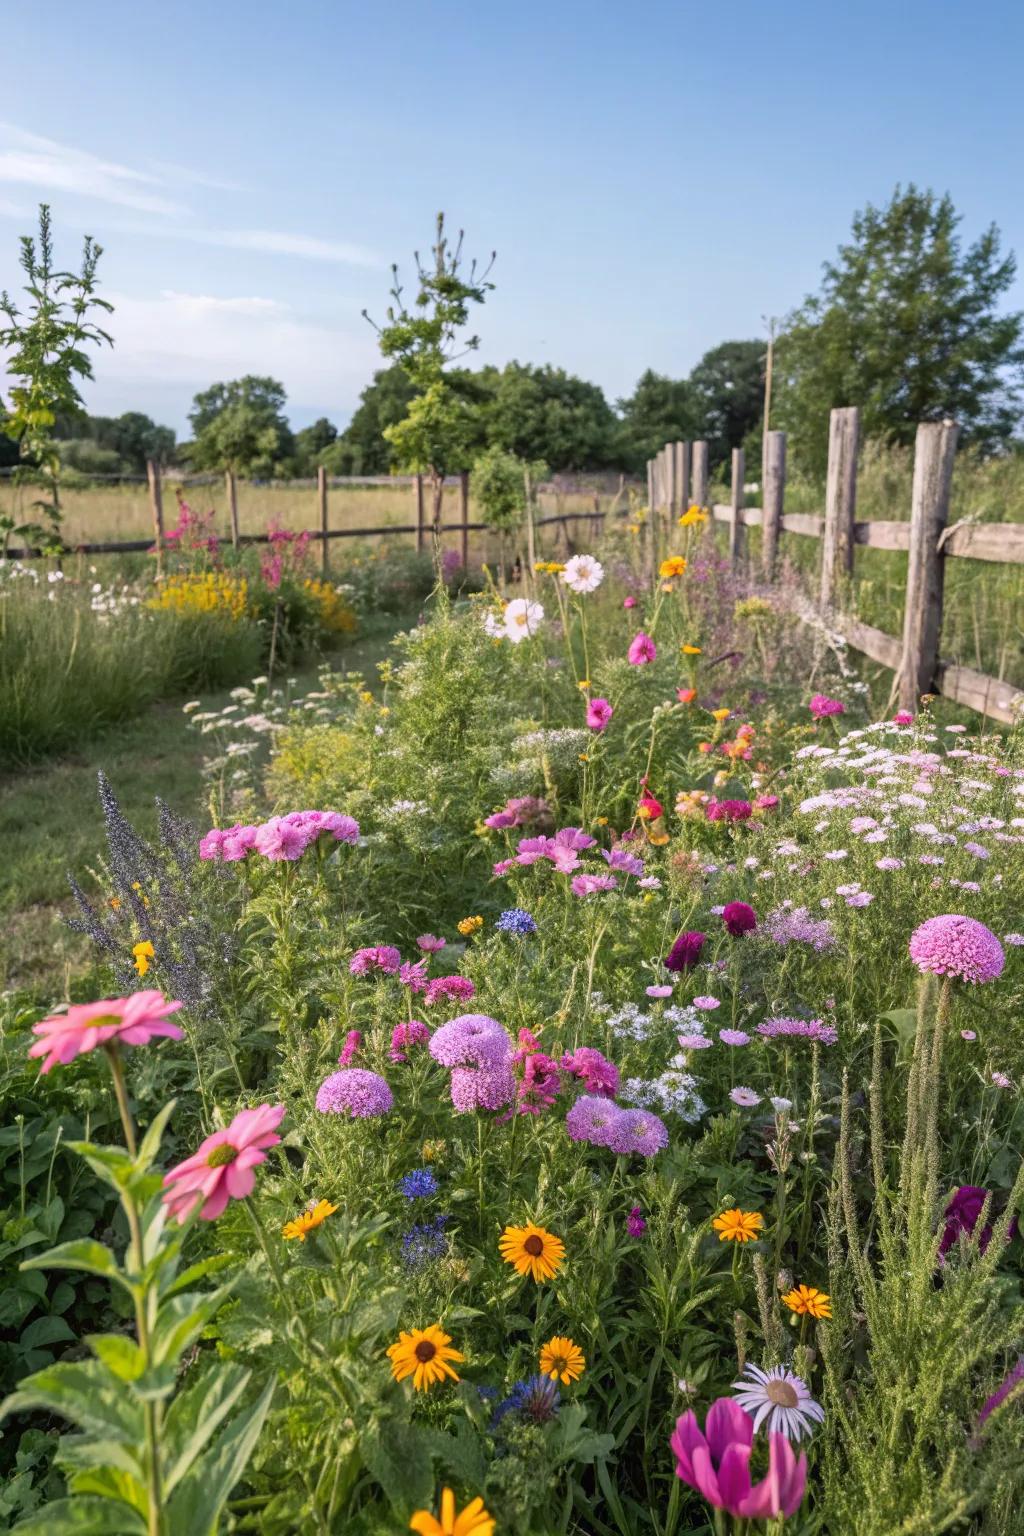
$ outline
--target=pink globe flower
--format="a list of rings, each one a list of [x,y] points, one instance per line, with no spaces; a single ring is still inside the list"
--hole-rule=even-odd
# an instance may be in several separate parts
[[[792,1515],[798,1508],[805,1492],[807,1465],[805,1453],[797,1459],[785,1435],[774,1432],[769,1434],[769,1469],[766,1478],[753,1485],[749,1467],[754,1430],[754,1419],[734,1399],[718,1398],[708,1410],[703,1434],[692,1409],[678,1419],[670,1443],[676,1459],[676,1475],[703,1496],[714,1508],[724,1510],[736,1519],[775,1519]]]
[[[927,920],[914,930],[909,943],[909,955],[921,972],[951,977],[974,984],[983,983],[996,979],[1003,970],[1005,958],[1001,943],[993,932],[975,919],[961,915],[940,915]]]
[[[164,1175],[164,1199],[169,1214],[182,1224],[201,1200],[200,1218],[213,1221],[222,1214],[230,1199],[243,1199],[251,1193],[255,1182],[254,1168],[265,1160],[265,1150],[281,1141],[276,1131],[285,1113],[285,1106],[279,1103],[241,1111],[228,1127],[206,1138],[195,1153]]]
[[[623,608],[627,610],[634,608],[636,605],[636,597],[629,595],[623,599]]]
[[[142,1045],[157,1037],[184,1039],[184,1032],[179,1026],[170,1022],[168,1016],[184,1006],[180,1001],[167,1001],[158,990],[143,990],[125,998],[103,1000],[81,1005],[71,1005],[66,1013],[49,1017],[33,1025],[33,1032],[39,1037],[28,1051],[30,1057],[46,1057],[39,1074],[44,1075],[58,1064],[66,1065],[79,1055],[111,1042],[131,1046]]]
[[[903,726],[912,724],[914,720],[914,715],[908,711],[900,710],[892,718],[892,723]]]
[[[840,701],[821,694],[814,694],[809,702],[809,710],[815,718],[826,718],[845,714],[845,705]]]
[[[610,703],[605,698],[594,698],[588,701],[586,716],[586,723],[589,728],[599,732],[604,730],[611,720],[614,710]]]
[[[757,928],[757,918],[754,909],[747,903],[740,901],[733,901],[726,904],[722,910],[721,916],[727,930],[732,936],[739,936]]]
[[[630,644],[628,652],[628,660],[630,664],[637,666],[651,663],[656,659],[657,650],[653,639],[643,631],[639,631]]]

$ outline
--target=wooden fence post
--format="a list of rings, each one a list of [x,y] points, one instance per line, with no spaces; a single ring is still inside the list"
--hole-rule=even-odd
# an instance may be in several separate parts
[[[774,577],[784,504],[785,471],[786,465],[786,434],[781,431],[768,431],[765,440],[765,454],[762,523],[762,556],[764,577],[770,582]]]
[[[931,692],[936,680],[942,622],[944,555],[939,542],[947,522],[958,427],[952,421],[919,424],[916,433],[903,640],[899,677],[899,708],[916,712],[922,695]]]
[[[319,513],[322,542],[322,574],[325,579],[329,571],[329,541],[328,537],[329,527],[327,474],[324,465],[319,465],[317,471]]]
[[[158,578],[163,575],[164,553],[164,527],[162,501],[161,471],[159,465],[152,460],[147,460],[147,474],[150,502],[153,522],[156,559],[156,569]]]
[[[832,409],[830,416],[825,513],[822,542],[820,600],[825,607],[835,606],[844,579],[851,575],[853,569],[857,463],[859,432],[859,409],[854,407]]]
[[[688,510],[690,493],[691,465],[691,447],[690,442],[680,441],[675,444],[676,454],[676,468],[677,510],[680,515]]]
[[[647,502],[649,515],[653,518],[654,512],[655,495],[654,484],[654,461],[650,459],[647,462]]]
[[[464,572],[468,570],[469,560],[469,470],[463,470],[460,474],[460,520],[462,524],[461,535],[461,564]]]
[[[421,473],[416,473],[413,480],[416,517],[416,553],[421,553],[424,546],[424,499],[423,478]]]
[[[709,466],[709,446],[706,440],[694,441],[692,448],[692,492],[693,502],[700,508],[707,506],[708,500]]]
[[[664,455],[666,486],[666,513],[669,520],[675,517],[678,497],[677,466],[676,447],[675,443],[668,443],[663,451]]]
[[[733,448],[731,462],[732,483],[731,487],[730,562],[734,570],[738,567],[743,549],[743,535],[744,527],[741,517],[744,501],[745,456],[743,448]]]
[[[236,480],[234,472],[229,469],[225,474],[231,534],[232,546],[237,551],[239,544],[239,522]]]

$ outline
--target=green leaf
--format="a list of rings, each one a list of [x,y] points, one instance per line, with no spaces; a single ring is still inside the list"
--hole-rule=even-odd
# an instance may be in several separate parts
[[[235,1262],[231,1254],[218,1254],[191,1266],[171,1282],[161,1294],[163,1299],[177,1294],[187,1289],[201,1279],[212,1273],[216,1273]]]
[[[176,1100],[170,1100],[159,1112],[148,1128],[140,1146],[135,1166],[140,1173],[148,1171],[160,1148],[162,1137],[168,1121],[176,1106]]]
[[[165,1460],[164,1493],[169,1496],[191,1468],[197,1458],[238,1401],[251,1379],[251,1373],[235,1364],[216,1367],[202,1374],[192,1387],[178,1395],[168,1409],[163,1428],[163,1441]]]
[[[189,1348],[215,1314],[231,1289],[229,1284],[209,1293],[188,1292],[175,1295],[161,1302],[152,1336],[152,1358],[155,1363],[174,1362]]]
[[[138,1441],[144,1436],[142,1408],[128,1393],[127,1395],[99,1360],[51,1365],[25,1379],[17,1390],[0,1403],[0,1420],[13,1413],[33,1409],[42,1409],[58,1414],[84,1431],[99,1437]]]
[[[58,1316],[43,1316],[35,1319],[25,1328],[21,1336],[20,1343],[23,1348],[29,1349],[72,1340],[77,1336],[64,1320]]]
[[[81,1496],[48,1503],[19,1523],[16,1529],[20,1536],[146,1536],[146,1523],[140,1515],[128,1506],[117,1501],[98,1497]]]
[[[104,1245],[92,1239],[77,1239],[58,1246],[23,1262],[20,1268],[24,1270],[43,1269],[76,1269],[99,1275],[120,1286],[134,1297],[134,1288],[128,1277],[120,1268],[112,1251]]]
[[[168,1506],[170,1536],[214,1536],[221,1512],[235,1484],[241,1475],[255,1447],[272,1399],[275,1384],[272,1380],[252,1408],[235,1419],[210,1453],[195,1461],[172,1497]]]
[[[134,1382],[144,1373],[146,1362],[143,1352],[134,1340],[123,1334],[87,1335],[85,1340],[96,1356],[111,1373],[123,1382]]]
[[[390,1420],[372,1420],[359,1434],[359,1448],[365,1463],[400,1518],[407,1519],[409,1512],[428,1503],[433,1491],[430,1431],[425,1433],[415,1426]]]

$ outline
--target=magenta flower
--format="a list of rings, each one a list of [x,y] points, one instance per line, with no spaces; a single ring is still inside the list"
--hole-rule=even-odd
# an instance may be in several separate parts
[[[424,958],[414,962],[406,962],[401,965],[397,973],[400,983],[409,988],[413,994],[425,991],[428,985],[428,979],[426,971],[428,961]]]
[[[449,976],[436,978],[428,983],[424,997],[425,1004],[429,1006],[439,999],[457,1001],[467,1001],[475,995],[475,985],[469,978],[457,974]]]
[[[480,1109],[497,1110],[510,1103],[514,1097],[516,1089],[515,1077],[509,1060],[492,1067],[457,1067],[452,1070],[450,1081],[450,1093],[453,1107],[457,1113],[469,1113]]]
[[[613,707],[606,699],[598,697],[590,699],[587,706],[586,723],[589,728],[598,732],[603,731],[610,722],[614,712]]]
[[[605,892],[616,888],[618,883],[615,876],[607,875],[582,874],[575,877],[571,882],[570,888],[573,894],[578,897],[583,898],[596,893]]]
[[[705,814],[708,821],[740,821],[747,820],[751,817],[753,808],[749,801],[736,799],[725,799],[720,801],[713,799],[707,802],[705,806]]]
[[[638,666],[651,663],[656,659],[657,653],[656,646],[652,638],[643,631],[638,631],[630,645],[628,651],[628,660],[631,665]]]
[[[982,923],[964,915],[942,915],[926,920],[912,934],[909,945],[910,956],[920,971],[956,978],[972,984],[986,983],[997,978],[1002,972],[1005,960],[1003,948],[995,934]]]
[[[664,963],[667,970],[679,972],[696,965],[706,940],[706,934],[698,931],[684,931],[675,940]]]
[[[351,958],[349,968],[351,974],[357,976],[376,970],[384,974],[394,974],[399,971],[402,963],[400,951],[394,946],[382,945],[359,949]]]
[[[205,1139],[195,1153],[165,1174],[163,1199],[168,1208],[168,1215],[183,1223],[201,1200],[200,1219],[213,1220],[222,1214],[230,1199],[242,1199],[251,1194],[255,1181],[254,1168],[265,1161],[265,1151],[282,1140],[276,1131],[285,1113],[285,1105],[263,1105],[241,1111],[226,1129],[218,1131]]]
[[[621,847],[617,847],[610,850],[601,849],[601,854],[611,869],[616,870],[627,875],[642,877],[644,873],[644,864],[640,858]]]
[[[635,1206],[630,1210],[627,1220],[627,1233],[631,1238],[639,1239],[646,1230],[647,1224],[643,1216],[641,1207]]]
[[[635,596],[629,595],[623,599],[623,608],[629,610],[635,607],[637,601]]]
[[[769,1434],[769,1472],[758,1484],[752,1484],[749,1465],[754,1431],[752,1417],[731,1398],[719,1398],[709,1407],[703,1434],[692,1409],[678,1419],[670,1443],[676,1459],[676,1475],[703,1496],[714,1508],[725,1510],[736,1519],[775,1519],[792,1515],[798,1509],[805,1491],[807,1467],[806,1455],[801,1453],[798,1460],[784,1434]]]
[[[757,797],[754,802],[754,808],[761,810],[771,810],[778,806],[779,802],[779,796],[772,794],[765,794]]]
[[[619,1072],[617,1067],[595,1048],[583,1046],[570,1053],[564,1054],[560,1063],[562,1070],[582,1080],[588,1095],[613,1098],[619,1087]]]
[[[414,1044],[428,1044],[431,1037],[429,1028],[420,1020],[410,1019],[409,1021],[398,1024],[393,1028],[389,1054],[392,1061],[398,1063],[407,1061],[407,1049]]]
[[[722,1043],[734,1047],[741,1047],[750,1043],[751,1036],[744,1031],[730,1028],[725,1028],[719,1031],[719,1038]]]
[[[166,1001],[160,991],[143,990],[124,998],[102,1000],[87,1004],[70,1005],[65,1013],[51,1016],[33,1025],[33,1033],[39,1037],[28,1050],[29,1058],[46,1057],[39,1074],[45,1076],[56,1064],[66,1065],[78,1056],[110,1043],[133,1046],[145,1044],[157,1036],[182,1040],[185,1034],[179,1026],[170,1022],[168,1016],[184,1006],[181,1001]]]
[[[739,936],[757,928],[757,918],[754,909],[747,903],[740,901],[734,901],[725,905],[722,911],[722,919],[729,933],[734,936]]]
[[[362,1036],[360,1030],[354,1029],[348,1032],[341,1052],[338,1059],[340,1067],[347,1067],[354,1057],[361,1043]]]
[[[257,828],[254,844],[255,850],[271,861],[294,861],[300,858],[310,840],[306,827],[285,817],[274,817]]]
[[[814,694],[811,699],[808,706],[810,711],[815,718],[826,718],[845,714],[845,705],[840,701],[821,694]]]
[[[431,934],[423,934],[417,938],[416,943],[420,950],[428,954],[437,953],[446,946],[446,939],[437,937]]]
[[[900,710],[892,718],[892,723],[903,726],[913,724],[914,716],[911,712]]]
[[[485,1015],[464,1014],[438,1027],[430,1040],[429,1049],[431,1056],[441,1064],[450,1068],[469,1066],[494,1068],[509,1062],[512,1055],[511,1042],[506,1031],[499,1021]]]

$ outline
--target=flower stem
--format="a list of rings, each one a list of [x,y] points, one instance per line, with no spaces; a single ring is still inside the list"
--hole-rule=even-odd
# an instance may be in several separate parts
[[[115,1094],[128,1151],[133,1160],[137,1157],[137,1144],[134,1124],[128,1103],[122,1058],[116,1044],[111,1043],[104,1047],[111,1070],[114,1083]],[[141,1244],[138,1257],[141,1265]]]

